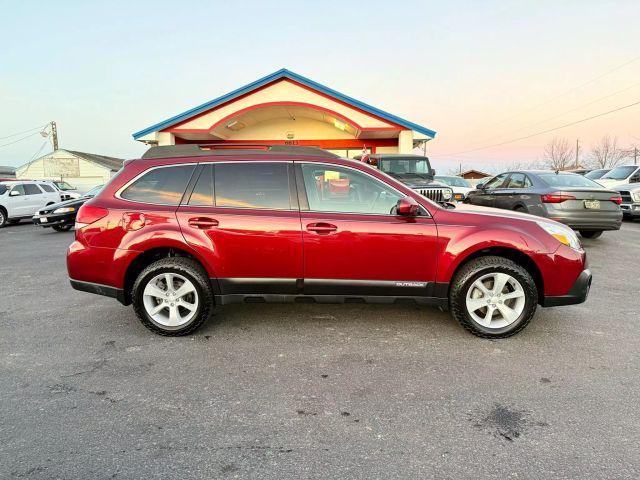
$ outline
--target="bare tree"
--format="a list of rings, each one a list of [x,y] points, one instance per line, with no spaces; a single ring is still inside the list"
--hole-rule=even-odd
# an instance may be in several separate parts
[[[593,166],[597,168],[612,168],[619,164],[629,153],[618,147],[617,142],[617,137],[612,137],[608,135],[603,136],[598,143],[592,146],[591,150],[590,161]]]
[[[572,166],[575,160],[574,156],[575,152],[569,142],[566,138],[558,138],[556,137],[545,146],[543,153],[543,161],[546,167],[556,170],[563,170]]]

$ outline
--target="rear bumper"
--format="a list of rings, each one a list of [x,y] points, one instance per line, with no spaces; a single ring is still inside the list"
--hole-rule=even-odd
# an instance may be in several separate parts
[[[70,279],[71,287],[76,290],[95,294],[117,299],[121,304],[126,305],[124,290],[122,289],[100,284]]]
[[[619,230],[622,222],[622,213],[621,209],[611,210],[578,211],[564,210],[560,208],[551,208],[547,207],[547,217],[564,224],[575,230]]]
[[[559,296],[545,296],[541,303],[541,306],[546,307],[551,307],[568,305],[579,304],[585,302],[589,292],[592,280],[592,275],[589,269],[585,269],[580,274],[567,294]]]

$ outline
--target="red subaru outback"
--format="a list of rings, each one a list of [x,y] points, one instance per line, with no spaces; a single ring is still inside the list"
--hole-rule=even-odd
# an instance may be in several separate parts
[[[532,216],[478,207],[436,204],[376,169],[362,163],[343,159],[318,149],[277,146],[236,149],[190,145],[151,148],[142,159],[127,162],[124,167],[97,196],[84,204],[77,214],[76,239],[69,248],[67,262],[72,288],[116,298],[124,305],[131,304],[143,325],[162,335],[183,335],[192,332],[208,319],[214,306],[238,302],[392,303],[406,301],[449,308],[462,327],[481,337],[509,337],[526,327],[539,304],[545,307],[580,303],[586,300],[592,278],[582,248],[574,232],[562,224]]]

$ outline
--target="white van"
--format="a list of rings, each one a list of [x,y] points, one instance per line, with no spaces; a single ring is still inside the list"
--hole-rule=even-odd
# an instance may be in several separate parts
[[[637,183],[640,182],[640,165],[625,165],[623,166],[619,166],[614,168],[600,178],[595,181],[607,188],[633,183]]]
[[[60,202],[60,193],[50,182],[38,181],[4,181],[0,183],[0,228],[4,227],[7,223],[17,223],[23,219],[30,219],[41,208],[45,206]]]

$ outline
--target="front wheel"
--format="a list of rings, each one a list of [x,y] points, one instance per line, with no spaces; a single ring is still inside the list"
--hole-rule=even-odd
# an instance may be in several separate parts
[[[510,260],[502,257],[488,256],[469,261],[456,275],[451,286],[449,303],[453,316],[463,327],[475,335],[486,338],[502,338],[511,336],[522,330],[531,320],[538,304],[538,291],[534,280],[527,270]]]
[[[594,239],[598,238],[602,235],[603,231],[601,230],[580,230],[580,233],[582,237],[589,239]]]
[[[190,259],[181,257],[169,257],[157,261],[145,268],[138,276],[133,286],[132,292],[133,308],[142,324],[149,329],[161,335],[172,336],[178,336],[190,334],[206,321],[211,314],[213,306],[213,297],[208,277],[202,267],[196,262]]]

